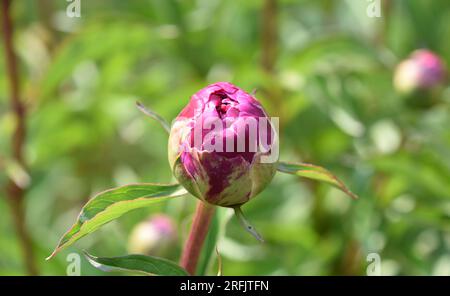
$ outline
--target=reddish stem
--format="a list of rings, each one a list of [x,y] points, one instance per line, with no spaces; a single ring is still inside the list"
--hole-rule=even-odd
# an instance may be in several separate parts
[[[189,236],[185,244],[180,262],[180,265],[186,269],[189,274],[193,275],[195,274],[198,261],[202,248],[204,242],[209,229],[209,226],[212,219],[214,213],[215,207],[207,204],[203,202],[199,201],[196,210],[192,225],[190,231]]]
[[[10,16],[10,0],[2,0],[1,13],[4,46],[5,50],[6,64],[10,86],[11,102],[11,108],[16,120],[16,126],[13,134],[12,143],[12,151],[14,160],[23,167],[26,167],[23,154],[26,132],[26,110],[20,98],[19,87],[19,77],[18,72],[17,59],[13,49],[13,23]],[[25,225],[25,215],[23,205],[23,201],[25,193],[24,188],[20,187],[12,179],[8,181],[7,190],[7,195],[9,199],[13,218],[16,230],[22,245],[26,267],[29,275],[37,275],[37,270],[34,259],[31,239]]]

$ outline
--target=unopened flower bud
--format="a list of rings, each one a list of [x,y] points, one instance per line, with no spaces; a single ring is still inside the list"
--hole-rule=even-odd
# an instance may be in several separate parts
[[[177,237],[177,233],[176,228],[170,217],[163,215],[156,215],[149,219],[138,224],[131,232],[128,243],[128,252],[134,254],[141,254],[162,257],[167,257],[176,249]]]
[[[208,86],[193,95],[188,104],[177,117],[172,126],[169,139],[169,161],[175,176],[182,185],[192,194],[203,201],[215,205],[229,207],[234,207],[244,204],[264,189],[270,182],[275,174],[278,158],[277,134],[273,125],[262,106],[255,98],[241,89],[229,83],[219,82]]]

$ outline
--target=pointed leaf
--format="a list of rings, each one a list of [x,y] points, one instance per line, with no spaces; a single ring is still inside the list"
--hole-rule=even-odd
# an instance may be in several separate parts
[[[278,171],[285,173],[293,174],[298,176],[320,181],[325,182],[339,189],[345,193],[352,198],[357,199],[357,196],[353,193],[345,186],[343,182],[325,168],[316,165],[305,163],[299,163],[295,164],[293,163],[279,162],[278,167]]]
[[[223,274],[222,258],[219,252],[217,245],[216,245],[215,249],[218,261],[218,271],[217,276],[222,276]]]
[[[129,255],[117,257],[96,257],[85,252],[85,255],[90,264],[96,268],[106,272],[115,271],[130,271],[144,273],[150,275],[175,276],[183,276],[188,275],[187,271],[173,262],[163,258],[141,255]]]
[[[235,215],[242,227],[260,242],[264,242],[264,240],[260,234],[257,231],[254,226],[251,225],[249,221],[245,218],[241,209],[240,206],[236,206],[238,207],[234,207],[234,209]]]
[[[104,191],[98,194],[91,199],[87,203],[82,209],[76,222],[64,235],[51,255],[46,259],[49,259],[56,255],[60,250],[72,244],[84,236],[93,232],[103,225],[121,216],[129,211],[147,206],[156,202],[180,196],[188,193],[180,184],[171,184],[167,185],[146,183],[147,184],[132,184]]]
[[[216,210],[213,215],[211,223],[200,256],[196,273],[196,275],[206,275],[207,270],[209,265],[218,239],[219,233],[220,224],[219,217],[219,212],[220,211]]]
[[[140,102],[136,102],[137,107],[138,107],[141,112],[155,120],[159,123],[160,123],[162,127],[166,130],[166,132],[170,133],[170,124],[161,116],[152,110],[151,110],[145,106]]]

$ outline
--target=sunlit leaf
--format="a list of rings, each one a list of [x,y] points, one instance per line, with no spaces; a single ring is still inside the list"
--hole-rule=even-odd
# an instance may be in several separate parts
[[[163,258],[161,258],[135,254],[117,257],[96,257],[85,252],[85,255],[90,264],[99,269],[106,272],[115,271],[130,271],[144,273],[150,275],[177,276],[181,276],[188,275],[187,271],[173,262]]]
[[[295,175],[302,177],[319,181],[325,182],[339,189],[345,193],[352,198],[357,199],[357,196],[348,189],[343,182],[325,168],[316,165],[305,163],[293,163],[279,162],[278,167],[278,171]]]
[[[95,231],[101,226],[115,219],[132,210],[144,207],[154,203],[183,195],[187,193],[179,184],[171,184],[167,185],[161,184],[132,184],[108,190],[100,193],[93,197],[83,208],[76,222],[62,238],[53,252],[48,258],[49,259],[56,255],[62,249],[72,244],[84,236]]]

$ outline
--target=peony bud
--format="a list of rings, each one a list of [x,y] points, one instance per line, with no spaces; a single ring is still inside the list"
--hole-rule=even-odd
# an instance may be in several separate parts
[[[219,82],[208,86],[193,95],[188,104],[177,117],[172,126],[169,138],[169,161],[175,176],[182,185],[192,194],[201,200],[210,204],[227,207],[234,207],[244,204],[264,189],[270,182],[275,174],[278,158],[277,145],[278,141],[276,132],[261,104],[253,97],[239,88],[229,83]]]
[[[177,239],[177,235],[176,228],[170,217],[163,215],[156,215],[146,221],[139,223],[133,230],[130,235],[128,243],[128,252],[134,254],[141,254],[162,257],[166,257],[175,250]]]
[[[421,49],[413,52],[409,58],[401,62],[397,67],[394,77],[394,85],[397,90],[402,93],[408,94],[417,90],[423,90],[430,89],[443,83],[445,76],[445,68],[444,64],[438,56],[429,50]]]

